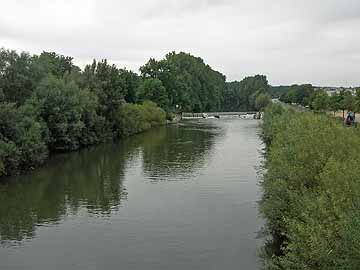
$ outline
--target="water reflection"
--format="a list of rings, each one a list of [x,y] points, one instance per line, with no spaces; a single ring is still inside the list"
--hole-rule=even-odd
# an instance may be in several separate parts
[[[1,240],[20,240],[34,236],[34,232],[37,224],[50,223],[55,223],[59,221],[67,214],[76,214],[82,207],[90,213],[101,214],[109,214],[117,209],[122,199],[126,199],[127,193],[122,184],[125,166],[126,156],[122,154],[122,150],[119,145],[115,150],[112,144],[91,149],[87,149],[77,153],[59,156],[51,160],[47,166],[30,175],[7,179],[5,183],[0,186],[0,230]]]
[[[29,175],[8,179],[0,185],[0,241],[4,244],[10,241],[21,241],[35,236],[36,227],[45,224],[51,225],[60,222],[68,215],[77,215],[84,210],[87,214],[99,216],[110,215],[119,210],[122,201],[127,199],[128,193],[124,185],[125,174],[129,167],[140,162],[141,166],[137,169],[145,176],[156,181],[165,179],[170,180],[178,180],[195,174],[211,153],[215,138],[221,136],[221,130],[210,124],[192,123],[184,126],[174,126],[155,129],[143,134],[125,140],[119,143],[99,146],[94,148],[86,149],[76,153],[66,154],[54,157],[46,166]]]
[[[214,125],[210,122],[200,122],[189,122],[185,124],[154,130],[144,135],[137,138],[140,143],[143,156],[143,172],[145,176],[156,182],[164,180],[173,181],[192,178],[206,162],[211,154],[216,137],[218,140],[224,131],[218,126]]]

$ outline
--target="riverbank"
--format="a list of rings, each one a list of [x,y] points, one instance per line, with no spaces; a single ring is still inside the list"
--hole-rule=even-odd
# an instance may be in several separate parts
[[[154,127],[166,124],[166,113],[153,102],[147,101],[142,104],[134,104],[126,103],[121,105],[112,115],[112,124],[105,118],[100,121],[100,117],[90,119],[89,112],[83,112],[77,116],[78,120],[74,120],[74,115],[59,111],[60,105],[54,107],[57,112],[53,112],[54,108],[49,108],[51,101],[45,100],[40,105],[36,104],[33,108],[29,109],[30,105],[25,105],[17,109],[14,104],[6,103],[0,104],[0,120],[6,124],[1,129],[6,136],[0,137],[0,176],[8,176],[20,174],[26,171],[33,170],[42,165],[46,162],[50,154],[54,153],[75,151],[88,146],[102,143],[111,140],[116,140],[146,131]],[[43,116],[31,111],[39,106],[46,107],[50,111]]]
[[[262,137],[266,147],[264,167],[265,171],[262,185],[264,193],[260,205],[261,212],[267,221],[267,231],[280,241],[276,253],[270,253],[265,263],[267,269],[327,269],[357,269],[360,259],[359,249],[360,235],[358,231],[360,224],[360,214],[359,210],[360,200],[360,169],[358,165],[360,161],[360,136],[357,129],[343,127],[342,123],[327,115],[308,112],[297,112],[290,109],[285,109],[279,105],[272,105],[265,111],[262,132]]]

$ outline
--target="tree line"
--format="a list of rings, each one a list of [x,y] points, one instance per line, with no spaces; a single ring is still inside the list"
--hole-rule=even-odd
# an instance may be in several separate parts
[[[353,111],[360,112],[360,88],[356,91],[355,95],[351,92],[346,90],[342,90],[338,92],[333,93],[330,95],[324,90],[314,90],[314,87],[310,84],[305,84],[303,85],[282,86],[276,87],[271,87],[270,93],[275,96],[279,97],[279,100],[285,103],[293,104],[293,103],[305,106],[315,111],[329,111],[334,112],[343,111]]]
[[[261,212],[267,221],[266,229],[273,237],[274,242],[268,244],[263,253],[265,260],[266,269],[276,270],[281,269],[317,269],[322,270],[357,269],[360,261],[360,235],[358,229],[360,225],[360,214],[359,209],[360,199],[359,167],[360,135],[358,129],[344,128],[340,121],[325,114],[316,114],[312,112],[298,112],[273,104],[265,110],[262,136],[266,145],[264,169],[263,194],[260,206]]]
[[[72,58],[54,53],[43,52],[39,55],[34,55],[1,49],[0,56],[0,176],[15,174],[22,170],[31,169],[44,162],[51,152],[76,150],[83,147],[99,143],[105,140],[140,132],[165,122],[166,113],[154,103],[142,97],[139,90],[145,84],[140,76],[125,69],[120,69],[104,60],[98,62],[94,60],[92,64],[86,66],[83,71],[75,65]]]
[[[225,89],[224,96],[224,111],[250,111],[261,110],[267,106],[271,102],[270,87],[267,80],[266,76],[262,75],[257,75],[245,78],[241,81],[228,82]]]
[[[272,87],[272,93],[279,96],[280,101],[287,103],[294,103],[299,104],[305,106],[309,106],[311,103],[311,99],[314,93],[314,87],[310,84],[305,84],[299,85],[295,84],[290,86],[286,86]]]
[[[140,74],[108,64],[106,59],[86,65],[83,70],[74,64],[73,58],[52,52],[43,52],[39,55],[13,51],[1,48],[0,53],[0,176],[15,174],[23,170],[34,168],[45,161],[51,152],[76,150],[82,147],[97,144],[105,140],[119,138],[143,131],[172,119],[174,113],[185,111],[195,112],[233,110],[252,110],[264,108],[270,101],[267,78],[259,75],[246,78],[240,82],[227,83],[224,75],[214,70],[201,59],[186,53],[168,53],[163,60],[151,59],[141,67]]]
[[[341,111],[346,111],[344,110],[360,112],[360,89],[358,89],[354,96],[352,92],[343,90],[337,93],[335,93],[329,96],[325,91],[320,90],[315,92],[312,98],[311,108],[317,111],[330,111],[334,112]]]

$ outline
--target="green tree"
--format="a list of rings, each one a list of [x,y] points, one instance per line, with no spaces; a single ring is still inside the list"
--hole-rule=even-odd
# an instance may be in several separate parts
[[[106,119],[108,132],[114,132],[114,120],[119,109],[121,105],[125,102],[124,98],[126,94],[126,89],[125,78],[121,76],[122,70],[118,69],[115,65],[109,65],[105,59],[100,62],[96,62],[95,59],[91,65],[87,65],[84,70],[82,82],[79,87],[88,89],[96,95],[98,100],[99,105],[98,109],[99,115]]]
[[[347,92],[344,93],[343,104],[343,108],[347,110],[354,110],[355,106],[355,98],[352,94],[352,93],[347,91]]]
[[[268,82],[266,76],[262,75],[257,75],[253,76],[244,78],[241,82],[236,81],[227,83],[227,87],[224,96],[224,110],[229,111],[251,111],[255,110],[256,97],[261,94],[269,93],[269,87]]]
[[[341,109],[342,105],[341,107],[342,102],[342,98],[339,94],[335,94],[331,96],[330,95],[329,102],[329,109],[334,112],[334,116],[336,112]]]
[[[165,110],[169,110],[169,101],[166,90],[162,83],[159,79],[148,78],[149,79],[144,79],[142,92],[140,96],[142,100],[149,100],[154,102],[158,105]]]
[[[32,63],[31,56],[27,53],[21,53],[20,55],[13,51],[2,49],[0,47],[0,87],[3,97],[4,101],[17,103],[19,105],[23,104],[26,99],[30,96],[35,87],[33,79],[34,76],[32,68],[31,69]]]
[[[162,83],[166,90],[169,101],[169,106],[171,110],[175,110],[175,106],[178,105],[184,110],[193,111],[212,111],[221,110],[223,106],[223,102],[225,86],[225,76],[218,72],[213,70],[209,65],[206,65],[202,59],[182,52],[177,54],[173,52],[166,55],[165,59],[158,61],[151,59],[145,65],[140,68],[141,74],[144,79],[148,78],[159,79]]]
[[[125,101],[129,103],[137,103],[139,98],[139,92],[142,85],[142,80],[140,76],[139,76],[135,73],[131,71],[125,69],[120,72],[120,76],[122,77],[125,84],[126,93],[124,97]]]
[[[356,94],[354,100],[355,98],[354,103],[354,109],[356,112],[360,112],[360,89],[359,87],[356,91]]]
[[[32,68],[34,71],[34,78],[38,83],[45,77],[49,74],[57,78],[63,78],[66,74],[75,73],[80,73],[80,69],[72,63],[73,58],[68,56],[61,55],[54,52],[47,52],[43,51],[39,56],[35,55],[32,58]]]
[[[287,103],[294,103],[299,104],[304,106],[311,105],[311,96],[313,95],[314,91],[313,86],[310,84],[305,84],[299,85],[295,84],[290,86],[281,88],[282,92],[280,99],[281,101]]]
[[[47,131],[46,126],[43,125],[34,118],[33,114],[24,107],[19,108],[18,109],[14,103],[0,103],[0,173],[6,175],[18,173],[22,168],[31,168],[42,163],[46,158],[48,154],[48,151],[46,143],[47,135]]]
[[[45,122],[49,130],[49,149],[60,151],[78,149],[81,145],[83,131],[86,127],[86,114],[89,113],[89,107],[91,111],[97,106],[93,104],[95,99],[89,91],[85,90],[80,90],[78,86],[73,82],[66,83],[63,79],[57,79],[53,76],[49,76],[40,83],[27,105],[28,106],[33,108],[38,118]]]
[[[325,91],[320,90],[316,92],[315,91],[312,101],[312,108],[317,111],[325,111],[329,106],[329,99],[330,99],[328,95]]]
[[[271,104],[271,96],[269,94],[265,93],[260,93],[256,98],[255,103],[255,107],[258,111],[262,111],[265,108],[270,104]]]
[[[154,103],[150,101],[146,101],[142,104],[124,104],[119,110],[117,114],[116,120],[116,124],[118,132],[118,137],[123,137],[142,132],[151,128],[152,127],[164,124],[166,120],[166,114],[164,110],[159,107]]]

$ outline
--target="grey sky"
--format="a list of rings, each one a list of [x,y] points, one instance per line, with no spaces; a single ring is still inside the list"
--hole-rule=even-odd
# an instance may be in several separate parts
[[[0,22],[0,47],[38,53],[43,50],[56,52],[74,57],[76,63],[82,66],[94,58],[98,59],[105,58],[121,67],[125,66],[135,71],[151,57],[162,58],[169,51],[184,51],[201,57],[214,68],[225,74],[228,80],[239,80],[248,75],[266,74],[271,84],[312,83],[316,85],[360,86],[360,0],[190,0],[132,0],[128,1],[102,0],[2,0]]]

